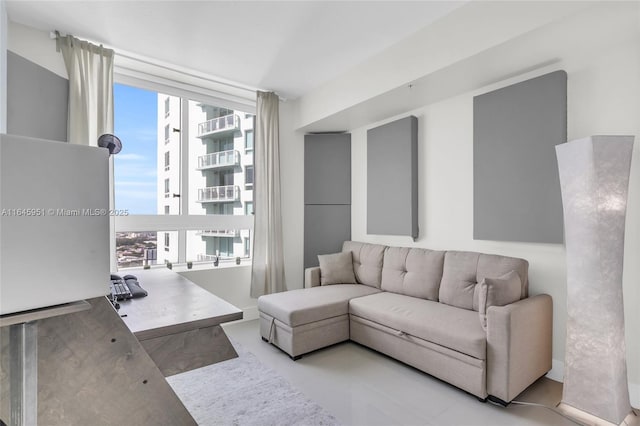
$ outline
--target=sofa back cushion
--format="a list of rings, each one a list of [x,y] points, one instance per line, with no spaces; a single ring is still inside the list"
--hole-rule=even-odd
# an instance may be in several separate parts
[[[382,290],[434,301],[438,301],[440,282],[442,277],[445,252],[418,248],[388,247],[385,252],[382,273]]]
[[[381,279],[382,273],[383,257],[386,246],[352,241],[344,241],[342,252],[351,251],[353,258],[353,266],[356,282],[377,288],[381,288]]]
[[[520,278],[522,286],[521,291],[521,299],[528,297],[528,272],[529,262],[523,259],[499,255],[481,254],[479,260],[477,272],[477,283],[481,282],[484,278],[496,278],[501,276],[512,270],[517,272]]]
[[[353,261],[351,252],[341,252],[339,253],[322,255],[318,255],[319,265],[321,272],[321,285],[342,284],[357,284],[353,269]]]
[[[513,270],[517,272],[521,281],[521,299],[528,296],[528,262],[522,259],[504,256],[484,254],[475,252],[447,251],[444,258],[443,273],[439,291],[439,302],[470,310],[479,310],[479,293],[476,285],[485,278],[497,278]]]
[[[479,306],[478,310],[481,323],[483,329],[487,330],[487,311],[490,306],[503,306],[517,301],[521,299],[522,282],[517,272],[513,270],[497,278],[493,278],[485,277],[476,287],[477,293],[479,294],[478,298]]]

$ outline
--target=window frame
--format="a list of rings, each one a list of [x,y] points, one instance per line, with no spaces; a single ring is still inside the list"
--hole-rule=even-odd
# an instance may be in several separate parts
[[[254,165],[246,165],[244,168],[244,182],[245,189],[253,189],[254,185],[255,173],[254,175],[255,171]],[[248,178],[249,174],[251,177],[251,181],[249,182]]]
[[[245,148],[245,152],[252,152],[254,151],[255,137],[255,124],[254,125],[254,129],[246,130],[245,129],[244,142]],[[251,147],[247,146],[248,139],[248,135],[251,134]],[[254,122],[255,123],[255,119]]]
[[[170,188],[170,178],[165,178],[164,181],[164,187],[165,185],[164,194],[164,198],[169,198],[170,196],[171,191]]]
[[[182,78],[172,82],[149,73],[146,79],[131,76],[126,68],[114,66],[114,82],[167,95],[180,97],[181,131],[177,135],[180,139],[180,154],[177,161],[180,168],[179,198],[179,212],[188,212],[189,190],[189,157],[188,152],[189,130],[188,114],[183,114],[188,108],[189,101],[200,102],[250,114],[255,116],[255,99],[247,101],[247,89],[237,90],[244,93],[240,96],[231,96],[227,93],[210,89],[210,81],[205,79],[205,85],[200,86],[194,85],[190,75],[179,74]],[[111,218],[112,256],[112,268],[117,268],[115,240],[116,232],[165,232],[178,231],[178,264],[186,263],[186,232],[213,228],[222,229],[246,229],[252,232],[254,223],[253,215],[205,215],[175,214],[164,215],[159,213],[155,215],[139,215],[117,216]],[[165,138],[165,145],[171,140],[171,127],[165,125],[165,134],[169,128],[169,138]],[[115,185],[111,185],[110,199],[114,200]],[[165,193],[165,199],[171,197],[171,191]],[[113,183],[113,168],[111,168],[110,177]]]
[[[251,232],[249,236],[250,237],[245,237],[244,240],[244,250],[245,258],[251,258]]]
[[[166,124],[164,128],[165,138],[165,145],[169,143],[171,134],[170,125],[168,124]]]

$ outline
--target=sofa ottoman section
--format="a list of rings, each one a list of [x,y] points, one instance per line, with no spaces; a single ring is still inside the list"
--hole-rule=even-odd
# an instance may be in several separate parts
[[[350,339],[349,338],[348,303],[350,299],[380,292],[375,288],[358,284],[337,284],[290,291],[262,296],[258,299],[258,305],[260,324],[260,331],[262,338],[278,347],[295,360],[305,353]]]

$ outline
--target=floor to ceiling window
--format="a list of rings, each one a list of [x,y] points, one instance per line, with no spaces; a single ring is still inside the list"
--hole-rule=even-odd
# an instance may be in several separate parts
[[[116,209],[128,211],[127,223],[132,229],[124,229],[116,224],[116,243],[119,268],[167,263],[225,261],[250,257],[250,227],[241,227],[233,218],[251,216],[253,203],[253,146],[254,116],[248,113],[116,83],[114,91],[115,103],[115,132],[123,142],[123,149],[114,159],[114,192]],[[180,229],[169,229],[156,215],[179,217]],[[210,220],[195,219],[203,215],[211,216]]]

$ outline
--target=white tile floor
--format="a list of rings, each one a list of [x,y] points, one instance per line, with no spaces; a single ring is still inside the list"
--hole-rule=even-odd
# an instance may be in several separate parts
[[[260,361],[280,373],[296,388],[325,408],[345,425],[440,425],[444,426],[517,425],[572,425],[576,424],[547,409],[540,407],[511,405],[506,408],[479,402],[477,398],[408,366],[352,342],[345,342],[307,355],[295,362],[279,349],[262,341],[259,334],[258,321],[254,320],[234,323],[223,326],[227,335],[257,356]],[[543,378],[518,397],[518,400],[538,403],[553,407],[561,400],[561,383]]]

